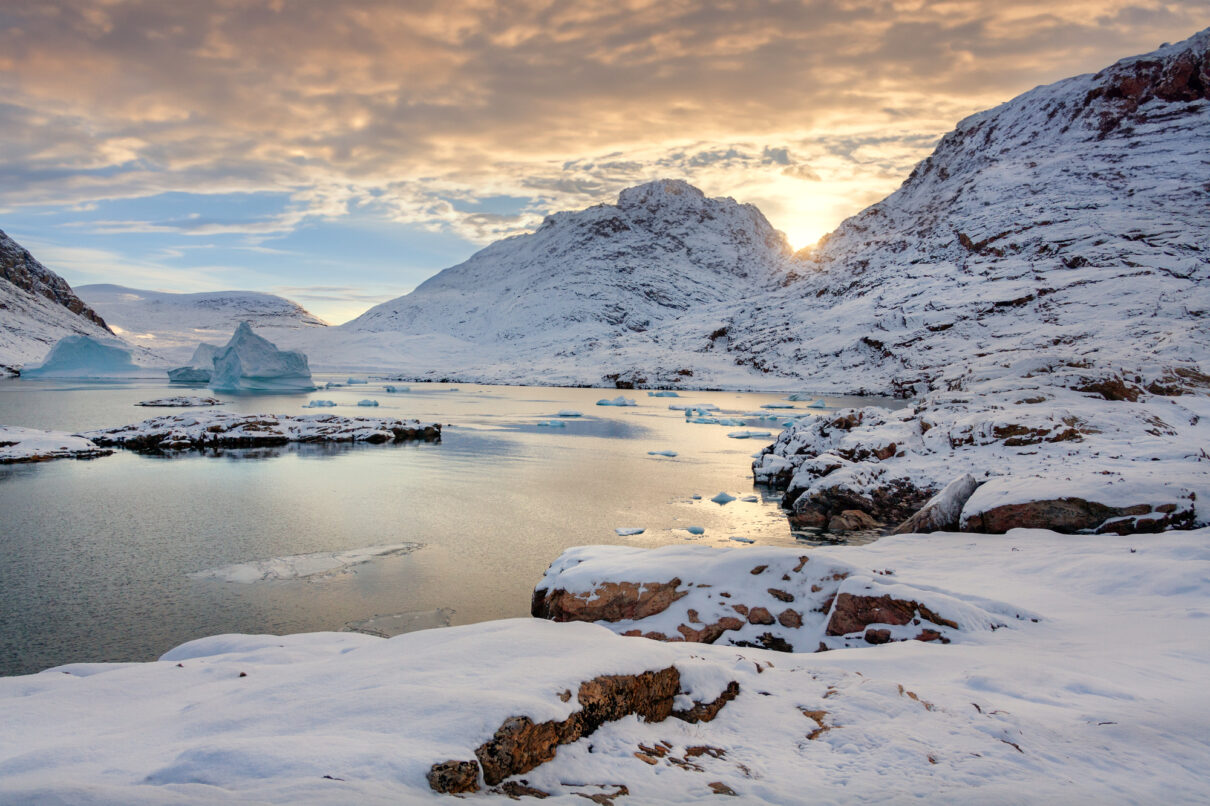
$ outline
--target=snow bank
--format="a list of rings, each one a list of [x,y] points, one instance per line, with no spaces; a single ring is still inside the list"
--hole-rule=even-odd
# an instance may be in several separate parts
[[[294,351],[280,351],[269,341],[253,333],[250,324],[244,321],[236,329],[230,341],[214,357],[210,387],[216,391],[237,392],[276,393],[308,392],[315,390],[305,354]]]

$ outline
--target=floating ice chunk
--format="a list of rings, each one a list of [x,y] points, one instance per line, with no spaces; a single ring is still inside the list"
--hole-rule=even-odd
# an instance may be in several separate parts
[[[558,412],[556,416],[566,418],[570,418],[581,417],[582,413],[575,410],[565,409]]]
[[[378,407],[379,405],[378,401],[371,399],[364,399],[357,402],[356,406],[367,407]]]
[[[645,528],[633,527],[619,527],[614,530],[617,535],[622,536],[630,536],[643,534],[645,532]]]
[[[62,338],[53,346],[40,366],[22,371],[22,377],[71,377],[82,378],[127,377],[143,374],[148,374],[146,370],[134,364],[130,350],[116,339],[96,339],[82,334],[72,334]]]
[[[822,399],[817,399],[807,405],[807,409],[808,408],[820,409],[828,407],[826,401]]]
[[[410,391],[410,387],[405,387],[390,385],[384,386],[384,391],[391,394],[398,393],[405,393]]]
[[[724,505],[732,501],[736,500],[735,497],[725,492],[721,492],[710,499],[713,502],[720,505]]]
[[[747,502],[752,503],[759,502],[759,497],[755,495],[749,495],[743,496],[740,500],[743,502]]]
[[[702,496],[699,494],[694,494],[690,497],[694,500],[701,500]]]
[[[743,431],[737,431],[728,433],[728,437],[735,439],[764,438],[768,438],[772,436],[771,432],[765,431],[755,431],[745,430]]]
[[[790,404],[784,404],[771,403],[767,404],[762,404],[761,408],[768,409],[794,409],[795,407]]]
[[[406,554],[422,546],[416,542],[370,547],[340,552],[325,552],[279,557],[209,569],[189,574],[191,578],[248,584],[263,581],[299,579],[328,575],[341,572],[352,566],[389,556]]]
[[[675,457],[679,454],[675,451],[667,450],[660,450],[656,451],[648,451],[647,454],[653,456]]]
[[[558,420],[550,420],[548,421],[544,421],[537,424],[540,427],[566,428],[566,423]]]
[[[330,382],[325,383],[323,389],[343,388],[347,385],[345,383],[329,381]]]
[[[650,391],[647,393],[648,397],[669,398],[678,398],[679,394],[675,391],[667,390],[662,391]]]
[[[732,541],[748,544],[756,543],[754,539],[744,537],[736,536],[731,536],[728,538]]]
[[[365,379],[359,379],[350,377],[345,381],[349,385],[355,385],[359,384],[363,385],[369,382]]]
[[[686,531],[694,535],[702,535],[705,531],[704,527],[698,526],[690,526],[686,527]]]
[[[719,418],[718,424],[726,426],[741,426],[745,424],[744,420],[733,418]]]
[[[311,400],[302,406],[306,408],[317,408],[334,407],[337,405],[334,401],[321,399]]]
[[[669,404],[669,410],[689,411],[693,410],[705,412],[706,411],[717,411],[719,407],[717,405],[706,403],[699,404]]]
[[[692,418],[688,418],[686,422],[694,424],[719,424],[720,422],[719,418],[703,417],[696,417]]]
[[[634,399],[626,398],[623,396],[619,396],[613,399],[602,399],[597,401],[596,405],[601,406],[612,406],[623,407],[636,406],[637,404]]]
[[[306,356],[298,351],[280,351],[268,340],[254,334],[249,322],[242,322],[236,329],[230,341],[214,358],[214,367],[210,387],[216,391],[272,393],[309,392],[316,388],[312,381]]]

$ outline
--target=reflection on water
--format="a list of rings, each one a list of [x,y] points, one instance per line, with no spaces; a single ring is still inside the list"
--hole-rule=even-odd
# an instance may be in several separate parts
[[[144,456],[122,451],[104,459],[0,467],[0,673],[20,673],[74,661],[146,660],[192,638],[225,632],[278,633],[341,629],[356,622],[384,633],[439,622],[438,614],[455,624],[528,614],[530,593],[546,567],[565,547],[594,543],[654,546],[685,541],[743,549],[735,537],[766,545],[797,545],[774,495],[766,497],[751,484],[750,457],[770,440],[729,440],[727,426],[689,424],[669,403],[712,403],[727,417],[741,417],[782,395],[684,392],[679,400],[638,397],[638,407],[596,407],[603,390],[410,385],[411,392],[387,393],[374,382],[307,395],[222,397],[225,411],[298,414],[311,396],[336,400],[338,415],[366,414],[354,404],[367,396],[381,404],[369,414],[443,423],[443,442],[377,445],[313,444]],[[148,415],[133,403],[171,391],[160,383],[85,384],[44,381],[0,381],[0,423],[75,431],[139,421]],[[242,584],[189,577],[198,571],[281,558],[406,543],[424,544],[412,554],[380,558],[334,576]],[[566,408],[583,412],[561,428],[539,427]],[[738,498],[722,507],[708,500],[722,490]],[[642,536],[618,537],[615,527],[644,527]],[[870,402],[829,398],[838,405]],[[675,450],[676,458],[647,454]]]

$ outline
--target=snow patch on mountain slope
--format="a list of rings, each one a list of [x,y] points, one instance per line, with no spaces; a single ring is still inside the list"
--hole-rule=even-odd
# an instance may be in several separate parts
[[[224,342],[241,322],[247,321],[274,342],[301,329],[326,328],[326,323],[296,303],[275,295],[249,291],[228,291],[193,293],[172,293],[152,291],[107,284],[81,285],[76,292],[102,315],[127,340],[149,346],[180,364],[187,360],[200,341]]]

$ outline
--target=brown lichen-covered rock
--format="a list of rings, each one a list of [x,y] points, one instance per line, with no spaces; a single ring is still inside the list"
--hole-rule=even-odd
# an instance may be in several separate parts
[[[763,607],[755,607],[750,609],[747,617],[750,624],[759,625],[770,625],[774,623],[774,619],[768,609]]]
[[[479,791],[479,764],[474,761],[463,761],[451,760],[443,763],[434,764],[427,775],[427,780],[434,791],[441,793],[455,794]]]
[[[865,631],[864,638],[867,643],[876,645],[891,642],[891,630],[884,628],[870,628]]]
[[[785,628],[794,629],[801,627],[803,622],[801,613],[793,609],[788,608],[777,615],[777,619],[778,623]]]
[[[1013,528],[1041,528],[1063,533],[1095,532],[1124,534],[1157,532],[1172,528],[1192,528],[1195,518],[1193,507],[1176,508],[1166,512],[1145,503],[1116,507],[1076,497],[1064,497],[990,507],[985,510],[963,514],[961,530],[969,532],[1004,533]]]
[[[944,618],[917,602],[896,599],[887,594],[880,596],[865,596],[842,592],[835,599],[826,629],[827,635],[838,636],[864,631],[871,624],[905,625],[912,621],[917,615],[935,624],[957,629],[958,625],[954,622]]]
[[[741,630],[745,623],[736,617],[723,617],[718,622],[698,628],[694,628],[683,624],[677,628],[686,641],[704,643],[714,643],[725,631]]]
[[[677,591],[682,580],[675,578],[666,582],[604,582],[589,593],[572,593],[562,589],[550,591],[541,587],[534,591],[531,606],[531,613],[534,617],[560,621],[614,621],[641,619],[664,611],[674,602],[686,595],[688,591]]]
[[[845,510],[829,519],[828,524],[829,531],[853,531],[874,529],[878,527],[878,522],[868,514],[861,510]]]
[[[569,743],[591,734],[603,724],[635,714],[648,722],[660,722],[671,716],[690,722],[711,721],[723,707],[740,693],[739,684],[732,681],[716,699],[707,703],[694,702],[690,708],[674,712],[674,700],[680,690],[680,673],[674,665],[664,669],[631,675],[610,675],[598,677],[580,684],[577,699],[580,708],[565,719],[536,723],[528,716],[515,716],[508,719],[496,730],[492,738],[475,750],[477,761],[448,761],[433,765],[428,775],[429,784],[437,793],[477,792],[480,767],[485,782],[493,787],[511,776],[526,772],[553,758],[559,745]]]

